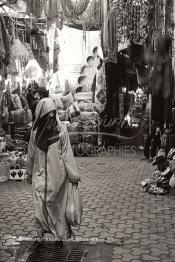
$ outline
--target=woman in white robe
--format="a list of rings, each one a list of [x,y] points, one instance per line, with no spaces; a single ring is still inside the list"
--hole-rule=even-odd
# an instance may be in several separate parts
[[[32,180],[33,192],[33,197],[35,213],[36,227],[39,237],[43,237],[44,233],[52,233],[55,238],[61,241],[71,237],[71,228],[66,219],[65,214],[69,182],[77,184],[80,179],[78,171],[71,147],[68,133],[66,128],[60,121],[56,110],[56,106],[52,98],[43,98],[38,104],[36,110],[36,119],[34,123],[29,144],[27,169],[28,181]],[[52,141],[53,136],[60,137]]]

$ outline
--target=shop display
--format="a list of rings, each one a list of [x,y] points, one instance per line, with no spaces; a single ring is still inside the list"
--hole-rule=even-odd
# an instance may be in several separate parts
[[[9,160],[10,164],[9,179],[12,180],[22,180],[26,179],[26,166],[27,158],[22,152],[18,152],[18,151],[16,152],[12,152],[10,157]]]

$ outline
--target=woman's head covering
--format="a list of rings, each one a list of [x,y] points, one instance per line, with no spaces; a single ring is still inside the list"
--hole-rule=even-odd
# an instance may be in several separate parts
[[[50,143],[49,139],[56,135],[58,135],[60,131],[61,123],[59,119],[58,115],[56,111],[56,105],[53,99],[51,98],[45,98],[41,100],[38,102],[35,113],[35,119],[33,127],[33,131],[37,130],[36,132],[35,141],[35,145],[43,151],[47,152],[48,151],[48,147]]]
[[[40,100],[36,107],[35,114],[35,119],[33,127],[33,130],[35,130],[37,126],[37,124],[40,118],[41,118],[45,115],[52,111],[56,110],[56,105],[53,99],[51,98],[45,98]]]

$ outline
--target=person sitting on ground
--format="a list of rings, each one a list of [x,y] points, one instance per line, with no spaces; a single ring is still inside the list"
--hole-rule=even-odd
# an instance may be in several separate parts
[[[173,174],[171,170],[170,171],[169,163],[166,158],[166,154],[164,150],[162,149],[160,149],[157,155],[157,156],[154,157],[152,165],[157,167],[153,174],[151,178],[146,179],[141,182],[142,187],[143,185],[144,191],[148,191],[149,193],[158,194],[164,194],[169,193],[170,189],[169,182]]]

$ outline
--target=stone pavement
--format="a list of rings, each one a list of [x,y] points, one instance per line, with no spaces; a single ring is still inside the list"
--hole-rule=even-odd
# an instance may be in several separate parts
[[[141,180],[151,174],[152,170],[151,164],[141,160],[139,155],[127,157],[122,156],[108,157],[104,156],[87,158],[76,158],[82,179],[80,190],[83,195],[84,209],[83,220],[80,228],[73,230],[78,238],[98,238],[99,241],[104,242],[113,247],[113,262],[125,262],[129,261],[133,262],[148,261],[154,262],[158,261],[165,262],[175,262],[175,206],[174,204],[175,196],[171,195],[159,196],[144,193],[140,184]],[[32,187],[25,182],[13,182],[10,181],[0,184],[0,262],[13,262],[19,242],[19,237],[35,237],[36,235],[33,217],[34,215],[32,200]],[[100,262],[99,258],[94,258],[92,261]]]

